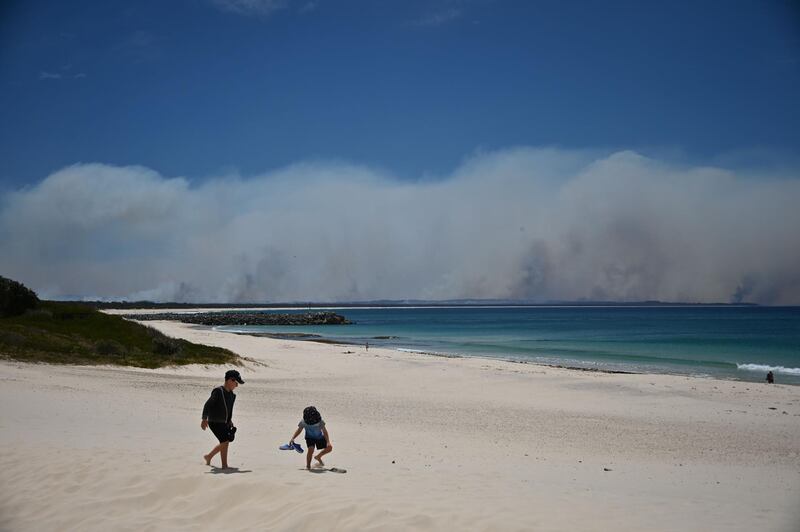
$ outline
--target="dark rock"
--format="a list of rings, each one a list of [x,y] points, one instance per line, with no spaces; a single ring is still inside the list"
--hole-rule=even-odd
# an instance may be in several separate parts
[[[124,314],[125,318],[143,321],[163,320],[210,326],[264,325],[268,326],[297,325],[332,325],[351,324],[348,320],[342,316],[332,312],[310,312],[299,314],[279,314],[259,312],[207,312],[190,314],[178,313],[134,314]]]

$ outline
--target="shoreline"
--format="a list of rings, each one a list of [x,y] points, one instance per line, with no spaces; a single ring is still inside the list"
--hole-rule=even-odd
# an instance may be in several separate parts
[[[507,356],[470,355],[458,353],[447,353],[397,347],[393,346],[376,346],[372,349],[386,349],[403,353],[412,353],[435,357],[456,359],[457,358],[471,358],[487,360],[498,360],[516,364],[526,364],[535,366],[576,371],[615,374],[646,375],[663,375],[704,379],[712,379],[745,383],[756,384],[763,381],[717,375],[684,373],[675,372],[637,371],[625,369],[607,369],[555,363],[549,363],[532,360],[524,360]],[[363,347],[362,343],[343,341],[312,333],[280,333],[229,331],[221,330],[213,326],[195,325],[200,328],[205,328],[217,332],[238,335],[268,338],[272,339],[301,342],[311,342],[328,345],[348,347]],[[800,383],[786,382],[780,384],[790,386],[800,386]]]
[[[398,352],[418,354],[428,356],[453,359],[462,358],[472,358],[486,360],[498,360],[511,363],[522,364],[528,364],[536,366],[570,370],[616,374],[648,374],[643,372],[628,371],[585,367],[543,363],[534,361],[529,361],[500,356],[496,357],[445,353],[402,348],[381,346],[380,348]],[[223,331],[212,327],[208,327],[212,330],[223,333],[301,342],[314,342],[322,344],[349,347],[362,346],[361,343],[341,341],[314,334],[298,333],[268,333],[233,331]],[[692,377],[701,377],[690,375],[686,375]],[[672,374],[662,373],[666,375]]]

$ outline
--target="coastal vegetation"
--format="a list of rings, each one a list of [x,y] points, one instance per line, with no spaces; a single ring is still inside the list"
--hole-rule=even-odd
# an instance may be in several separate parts
[[[32,362],[97,365],[104,364],[152,368],[174,365],[197,364],[238,364],[238,356],[225,349],[196,344],[180,339],[171,338],[150,327],[100,312],[86,305],[39,300],[34,293],[19,283],[0,277],[0,358]]]
[[[39,300],[35,293],[20,283],[10,279],[0,276],[0,318],[8,316],[20,315],[29,310],[35,309],[39,305]]]

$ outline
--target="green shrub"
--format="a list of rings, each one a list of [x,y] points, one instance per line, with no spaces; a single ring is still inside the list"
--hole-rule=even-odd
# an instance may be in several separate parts
[[[114,340],[109,340],[105,339],[99,341],[94,344],[95,352],[100,355],[107,356],[118,356],[124,353],[125,349],[120,343]]]
[[[2,332],[0,335],[0,345],[5,345],[9,346],[16,347],[22,346],[26,342],[26,338],[22,335],[14,332]]]
[[[50,309],[40,308],[35,308],[37,309],[27,310],[24,315],[31,318],[36,319],[50,319],[53,317],[53,313]]]
[[[150,368],[187,364],[239,364],[239,359],[234,353],[220,348],[195,344],[184,340],[170,338],[152,328],[119,317],[98,312],[83,304],[42,301],[37,309],[28,311],[20,315],[0,319],[0,360],[9,359],[31,362],[42,362],[64,364],[110,364]]]
[[[153,351],[155,354],[169,356],[179,353],[181,347],[179,341],[165,336],[159,338],[157,337],[153,339]]]
[[[35,293],[20,283],[4,277],[0,276],[0,317],[16,316],[25,313],[25,311],[36,308],[39,304],[39,300]]]
[[[66,303],[53,307],[52,317],[59,320],[64,320],[87,319],[93,317],[95,311],[87,305],[72,303]]]

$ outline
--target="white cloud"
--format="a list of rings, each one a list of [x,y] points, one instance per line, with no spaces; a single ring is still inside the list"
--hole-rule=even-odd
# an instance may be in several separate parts
[[[214,5],[222,10],[243,15],[255,15],[266,16],[278,10],[286,8],[287,0],[211,0]]]
[[[85,78],[87,74],[80,72],[74,74],[70,74],[67,72],[63,74],[44,71],[39,72],[39,80],[46,81],[46,80],[79,79]],[[63,68],[62,66],[62,70],[68,71],[70,68]]]
[[[422,27],[438,27],[453,21],[462,15],[461,9],[457,8],[448,8],[433,12],[428,14],[414,21],[414,25]]]
[[[318,2],[316,1],[308,1],[303,5],[299,8],[298,12],[302,14],[310,13],[311,12],[315,10],[318,6]]]
[[[490,298],[517,298],[541,301],[586,299],[724,302],[740,299],[768,304],[799,304],[800,292],[800,177],[733,172],[709,167],[679,167],[630,152],[608,154],[546,149],[520,148],[477,155],[443,179],[409,184],[366,167],[342,164],[299,164],[256,177],[222,176],[193,186],[182,178],[166,178],[147,168],[83,164],[59,170],[37,185],[6,196],[0,206],[0,274],[20,280],[49,297],[80,294],[164,300],[245,301]]]
[[[54,73],[45,71],[40,71],[39,75],[39,79],[42,80],[53,80],[62,79],[62,74],[58,73]]]

